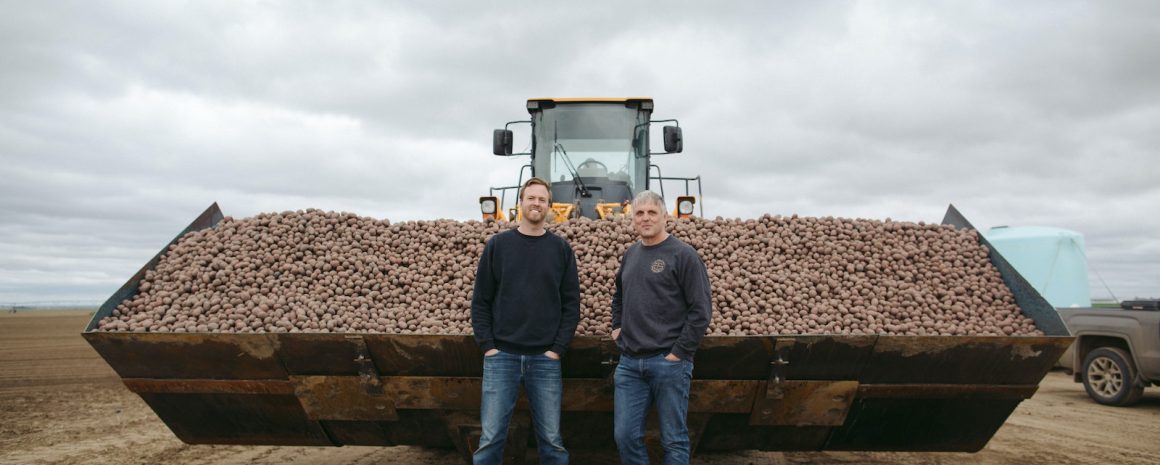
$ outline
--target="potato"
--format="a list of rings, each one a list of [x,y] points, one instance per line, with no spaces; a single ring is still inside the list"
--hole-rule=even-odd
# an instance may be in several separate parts
[[[217,227],[187,234],[168,250],[155,270],[147,272],[137,295],[120,305],[97,325],[100,331],[272,332],[378,332],[408,334],[471,334],[470,303],[476,265],[488,237],[512,227],[514,223],[440,220],[392,222],[312,209],[223,220]],[[712,286],[714,314],[708,333],[718,335],[813,334],[976,334],[1039,335],[1033,321],[1022,315],[973,231],[958,231],[946,226],[874,220],[765,215],[755,219],[694,219],[672,223],[669,231],[698,250],[706,265]],[[610,306],[619,259],[635,239],[630,222],[577,219],[549,228],[570,242],[577,256],[582,293],[581,321],[576,332],[583,335],[608,335],[611,324]]]

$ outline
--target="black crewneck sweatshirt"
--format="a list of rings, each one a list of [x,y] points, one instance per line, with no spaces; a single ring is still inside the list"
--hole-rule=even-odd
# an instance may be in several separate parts
[[[539,236],[527,236],[514,229],[497,234],[488,240],[479,262],[473,292],[471,316],[475,339],[483,352],[495,348],[505,352],[528,355],[538,354],[551,350],[561,355],[566,351],[579,322],[579,285],[575,255],[567,241],[548,231]]]

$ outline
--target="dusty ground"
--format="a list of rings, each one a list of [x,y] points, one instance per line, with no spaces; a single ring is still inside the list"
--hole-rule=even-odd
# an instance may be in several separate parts
[[[133,395],[79,335],[88,320],[87,312],[34,311],[0,315],[0,463],[63,464],[250,464],[369,464],[374,463],[461,464],[453,452],[404,447],[383,448],[361,447],[325,448],[233,446],[191,446],[181,443],[137,396]],[[1049,373],[1034,398],[1023,402],[985,449],[976,454],[920,453],[790,453],[756,452],[698,455],[693,463],[724,465],[776,464],[960,464],[1160,464],[1160,389],[1151,389],[1139,405],[1129,408],[1108,408],[1089,401],[1082,388],[1062,372]],[[574,456],[574,463],[603,463],[609,458]]]

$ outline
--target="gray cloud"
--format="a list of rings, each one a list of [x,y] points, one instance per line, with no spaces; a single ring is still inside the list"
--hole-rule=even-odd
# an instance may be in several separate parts
[[[948,203],[955,203],[977,226],[1051,224],[1085,234],[1091,264],[1120,298],[1160,294],[1160,252],[1156,147],[1160,146],[1160,61],[1159,7],[1152,2],[955,2],[900,5],[866,2],[611,4],[547,5],[535,2],[497,6],[476,2],[390,3],[302,1],[277,3],[55,2],[9,6],[0,22],[0,295],[0,302],[103,299],[209,204],[216,201],[232,216],[315,207],[396,220],[475,217],[475,198],[491,186],[513,184],[523,159],[490,157],[489,130],[525,116],[524,99],[537,96],[646,95],[656,98],[658,118],[678,117],[686,132],[686,153],[656,159],[668,176],[702,175],[707,216],[752,217],[765,213],[939,221]],[[1108,294],[1096,278],[1092,295]]]

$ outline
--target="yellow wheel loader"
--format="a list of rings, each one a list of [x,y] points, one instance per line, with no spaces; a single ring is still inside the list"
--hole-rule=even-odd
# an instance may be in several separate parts
[[[978,237],[1021,310],[1045,336],[919,336],[872,334],[773,334],[757,336],[705,336],[699,349],[689,399],[690,448],[696,452],[744,450],[818,451],[977,451],[983,448],[1018,405],[1035,393],[1041,381],[1073,339],[1054,308],[982,237]],[[478,441],[482,356],[471,335],[359,333],[165,333],[98,330],[98,323],[140,292],[140,285],[169,251],[168,245],[106,301],[82,335],[119,375],[128,389],[140,396],[181,441],[192,444],[310,445],[408,445],[457,449],[468,463]],[[698,193],[676,199],[678,216],[689,215],[700,198],[699,178],[664,178],[650,160],[649,133],[653,103],[647,98],[597,99],[528,99],[529,121],[514,122],[495,132],[494,153],[512,156],[512,124],[531,124],[531,162],[520,171],[550,180],[558,220],[577,217],[610,218],[624,213],[625,202],[644,189],[662,190],[662,181],[697,182]],[[607,336],[576,336],[563,362],[562,433],[570,450],[614,451],[611,377],[620,351]],[[508,438],[508,463],[521,463],[533,442],[527,403],[518,404]],[[480,203],[485,218],[504,219],[505,193],[519,185],[493,189]],[[178,235],[218,226],[225,216],[215,203]],[[682,152],[682,132],[675,123],[664,128],[665,154]],[[942,222],[958,229],[976,229],[951,206]],[[650,426],[647,442],[657,444],[657,430]],[[386,280],[384,290],[410,291]]]

